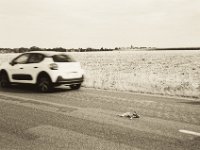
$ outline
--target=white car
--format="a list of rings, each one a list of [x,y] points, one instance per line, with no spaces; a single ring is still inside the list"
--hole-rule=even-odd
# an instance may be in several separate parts
[[[43,51],[32,51],[34,52],[30,52],[24,53],[15,58],[10,62],[1,64],[0,67],[0,86],[3,88],[7,87],[14,83],[34,84],[37,85],[37,89],[41,91],[42,92],[46,92],[51,91],[51,89],[55,86],[63,85],[67,85],[71,87],[73,89],[78,89],[82,86],[81,85],[84,80],[84,72],[81,68],[80,62],[77,62],[73,59],[66,53],[55,52]]]

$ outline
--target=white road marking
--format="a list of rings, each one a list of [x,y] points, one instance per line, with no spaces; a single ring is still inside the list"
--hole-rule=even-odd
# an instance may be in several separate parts
[[[197,136],[200,136],[200,133],[192,131],[186,130],[180,130],[178,131],[186,134],[189,134]]]

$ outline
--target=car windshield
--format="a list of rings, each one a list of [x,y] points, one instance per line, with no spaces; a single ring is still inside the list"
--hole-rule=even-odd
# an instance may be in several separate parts
[[[56,55],[52,56],[52,57],[55,63],[56,62],[75,62],[75,61],[71,56],[63,54],[58,54],[60,55]]]
[[[30,54],[23,54],[19,56],[12,61],[16,64],[23,64],[27,63],[27,61],[29,57]]]

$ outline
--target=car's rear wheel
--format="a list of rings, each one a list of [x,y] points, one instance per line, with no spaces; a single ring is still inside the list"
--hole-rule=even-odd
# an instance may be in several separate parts
[[[70,88],[74,90],[80,89],[81,85],[82,84],[73,84],[75,85],[70,85]]]
[[[8,76],[5,72],[2,72],[0,75],[0,84],[1,88],[6,88],[10,86],[10,82]]]
[[[39,91],[44,93],[49,92],[53,89],[53,87],[52,83],[50,79],[46,74],[45,76],[41,76],[38,78],[37,87],[37,88]]]

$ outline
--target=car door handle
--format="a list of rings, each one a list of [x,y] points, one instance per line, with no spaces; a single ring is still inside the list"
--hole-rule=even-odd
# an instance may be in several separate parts
[[[37,68],[39,67],[35,67],[33,68]]]
[[[24,68],[19,68],[22,69]]]

